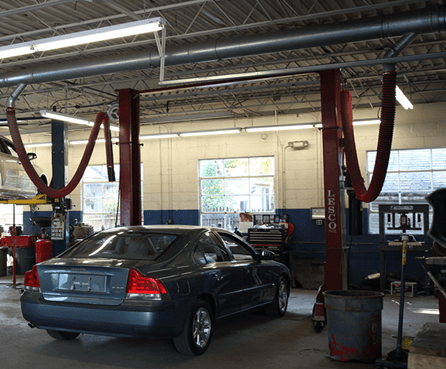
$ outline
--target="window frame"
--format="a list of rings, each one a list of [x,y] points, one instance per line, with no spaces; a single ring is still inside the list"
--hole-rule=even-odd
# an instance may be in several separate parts
[[[233,230],[239,226],[239,214],[242,212],[247,212],[255,214],[275,214],[276,208],[276,164],[274,155],[269,155],[265,156],[240,157],[199,159],[198,162],[198,191],[199,213],[199,222],[203,227],[203,222],[204,216],[215,216],[215,219],[221,218],[222,223],[213,224],[209,224],[209,226],[217,226],[221,224],[221,228]],[[247,204],[244,209],[236,210],[228,210],[227,207],[223,210],[215,211],[203,210],[204,205],[203,200],[207,195],[203,193],[203,181],[210,180],[222,180],[224,184],[229,180],[237,180],[239,179],[248,180],[248,184],[253,178],[268,178],[272,179],[270,187],[263,187],[261,195],[252,195],[252,193],[241,195],[231,195],[243,198],[240,202]],[[201,171],[201,163],[211,161],[244,160],[248,160],[247,175],[230,175],[206,176],[202,176]],[[272,160],[273,167],[272,174],[250,174],[251,159],[263,159],[268,158]],[[267,210],[252,211],[251,205],[252,196],[261,198],[262,207],[266,200],[271,207]],[[229,196],[230,194],[223,193],[222,197]],[[265,195],[264,189],[268,190]],[[267,200],[264,199],[267,195]],[[271,193],[269,193],[271,187]]]
[[[101,217],[101,222],[104,223],[102,219],[111,213],[105,211],[99,212],[92,212],[86,211],[85,201],[86,197],[85,184],[101,184],[103,189],[104,185],[108,183],[111,184],[116,184],[118,187],[117,201],[117,205],[115,209],[119,210],[116,214],[116,210],[113,211],[113,217],[115,218],[111,227],[107,227],[103,224],[101,225],[105,228],[113,228],[117,218],[117,224],[119,225],[120,221],[121,209],[120,184],[120,178],[119,174],[120,168],[120,164],[114,164],[115,173],[117,173],[115,182],[110,182],[107,180],[85,180],[85,173],[81,182],[81,191],[80,195],[81,199],[81,209],[83,214],[84,222],[88,223],[90,222],[89,218],[96,215]],[[141,163],[141,205],[142,219],[144,214],[143,201],[143,163]],[[87,167],[101,167],[102,173],[107,173],[107,164],[94,164]],[[101,229],[95,229],[96,232]],[[103,202],[103,195],[101,198]]]
[[[381,195],[374,201],[369,204],[368,209],[368,233],[372,235],[379,234],[378,216],[379,212],[378,204],[396,204],[400,205],[409,204],[428,204],[419,200],[405,200],[403,197],[405,193],[419,194],[423,197],[436,189],[434,175],[442,172],[446,175],[446,160],[443,167],[436,168],[434,157],[435,151],[446,150],[444,147],[436,147],[432,148],[424,148],[402,149],[391,150],[391,159],[395,161],[395,157],[392,158],[392,155],[396,155],[396,170],[391,167],[387,172],[386,177],[386,181],[389,175],[397,175],[398,186],[398,190],[393,192],[387,191],[391,197],[395,194],[399,201],[393,201],[379,198]],[[401,156],[410,152],[415,156],[417,151],[429,151],[429,168],[422,168],[418,167],[413,170],[409,167],[401,168]],[[402,188],[402,179],[401,175],[409,174],[413,173],[428,173],[430,177],[430,190],[411,188]],[[367,181],[370,184],[373,173],[369,155],[373,153],[376,160],[376,150],[371,150],[366,152],[366,159]],[[415,234],[423,234],[424,230],[420,230],[411,232]],[[429,217],[431,223],[432,217],[432,210],[430,206],[430,212]],[[390,231],[387,233],[398,233],[398,231]]]

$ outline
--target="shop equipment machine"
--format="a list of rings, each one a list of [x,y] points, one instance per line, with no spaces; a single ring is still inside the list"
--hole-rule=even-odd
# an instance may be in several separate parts
[[[404,204],[406,205],[395,204],[381,205],[379,207],[379,244],[378,248],[380,256],[380,291],[384,292],[386,288],[386,257],[388,252],[397,252],[401,254],[403,250],[403,242],[402,237],[405,233],[408,237],[407,244],[407,252],[417,252],[426,253],[432,250],[431,249],[428,233],[429,225],[429,204]],[[388,240],[386,235],[392,235],[394,240]],[[417,232],[422,234],[415,236],[410,232]],[[397,231],[391,233],[388,231]]]

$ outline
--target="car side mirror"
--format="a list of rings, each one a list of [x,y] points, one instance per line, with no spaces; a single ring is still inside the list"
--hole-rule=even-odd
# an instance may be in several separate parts
[[[260,260],[274,260],[275,256],[275,254],[273,252],[264,250],[259,253]]]
[[[28,155],[29,160],[33,160],[37,158],[37,154],[32,152],[28,153],[27,152],[27,157]]]

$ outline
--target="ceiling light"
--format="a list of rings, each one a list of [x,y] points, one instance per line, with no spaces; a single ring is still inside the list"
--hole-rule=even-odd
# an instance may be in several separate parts
[[[51,142],[48,142],[44,143],[32,143],[24,144],[25,149],[26,148],[31,147],[35,148],[38,147],[47,147],[52,146],[52,144]]]
[[[177,133],[164,133],[166,134],[161,134],[145,135],[138,137],[141,139],[157,139],[168,138],[172,138],[179,137],[179,134]]]
[[[3,119],[0,119],[0,124],[4,124],[8,124],[8,121]],[[24,122],[24,120],[18,119],[16,121],[17,123]],[[6,126],[8,125],[4,125]]]
[[[89,140],[87,139],[85,140],[79,140],[69,141],[70,146],[71,145],[75,145],[88,144]],[[95,143],[104,143],[106,142],[104,138],[100,138],[102,139],[97,139],[96,138]],[[118,138],[116,137],[112,137],[112,143],[114,143],[118,142]]]
[[[68,122],[70,123],[83,125],[92,126],[94,125],[94,122],[81,118],[65,114],[49,111],[45,110],[41,110],[40,115],[44,117],[56,120]],[[119,131],[119,126],[110,124],[110,130],[117,131]],[[103,128],[103,126],[101,123],[101,128]]]
[[[75,141],[69,141],[69,144],[72,145],[84,144],[88,144],[88,140],[77,140]],[[105,139],[98,139],[94,142],[98,143],[105,142]]]
[[[313,124],[300,124],[296,125],[279,125],[273,126],[253,127],[249,127],[245,128],[246,132],[257,132],[270,131],[285,130],[304,129],[313,128],[316,126]]]
[[[0,59],[16,57],[17,56],[31,54],[35,52],[30,46],[20,46],[23,44],[19,44],[19,45],[12,47],[14,46],[1,47],[0,50]]]
[[[363,125],[376,124],[380,124],[381,122],[381,120],[379,119],[371,119],[369,120],[365,120],[353,121],[353,125],[357,126],[358,125]]]
[[[413,105],[410,101],[405,95],[399,87],[400,86],[396,86],[395,92],[395,96],[398,102],[402,105],[404,109],[413,109]]]
[[[215,130],[205,131],[199,131],[191,132],[179,133],[179,136],[182,137],[195,136],[214,135],[229,134],[240,133],[241,129],[239,128],[237,129]]]
[[[145,33],[155,32],[163,29],[165,22],[164,18],[158,17],[156,18],[146,19],[128,23],[85,31],[38,40],[12,45],[0,47],[0,59],[12,57],[63,48],[107,40],[125,37]]]

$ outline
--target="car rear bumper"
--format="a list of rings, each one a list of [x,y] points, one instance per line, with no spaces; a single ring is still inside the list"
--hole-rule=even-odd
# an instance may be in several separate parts
[[[39,294],[25,292],[21,298],[21,305],[23,317],[37,328],[93,334],[130,337],[165,338],[177,337],[182,332],[187,316],[187,301],[183,300],[179,302],[167,301],[158,302],[152,305],[133,301],[127,301],[117,306],[77,304],[45,301]]]

